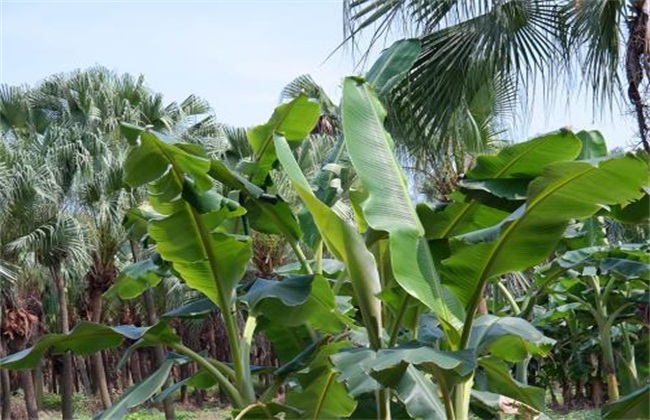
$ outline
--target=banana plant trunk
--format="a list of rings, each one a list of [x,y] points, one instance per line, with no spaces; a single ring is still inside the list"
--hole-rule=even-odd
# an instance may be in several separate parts
[[[93,377],[93,382],[98,391],[103,408],[106,409],[111,405],[111,400],[107,382],[106,373],[101,351],[91,355],[91,370]],[[95,323],[101,323],[102,307],[102,291],[94,288],[91,292],[91,321]]]
[[[72,395],[73,397],[73,361],[71,352],[67,352],[63,354],[63,366],[61,379],[62,415],[63,420],[73,419],[74,413]],[[57,295],[57,301],[59,312],[60,329],[63,334],[67,334],[70,330],[69,317],[67,303],[67,298],[60,261],[50,267],[51,274],[53,279]]]
[[[611,402],[619,399],[619,388],[616,373],[615,360],[612,345],[610,331],[605,327],[601,332],[601,347],[603,352],[604,366],[606,377],[608,398]]]

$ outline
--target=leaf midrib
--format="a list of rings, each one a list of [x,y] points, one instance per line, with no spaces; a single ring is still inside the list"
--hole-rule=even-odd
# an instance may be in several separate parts
[[[197,232],[201,240],[201,246],[205,253],[215,286],[217,293],[217,298],[222,306],[221,311],[228,311],[229,302],[226,299],[222,285],[222,283],[218,278],[218,271],[216,266],[215,257],[210,246],[209,238],[207,237],[205,226],[194,208],[185,201],[184,204],[190,215],[190,219],[193,223],[194,227]],[[174,175],[182,189],[183,177],[179,171],[177,163],[174,158],[163,148],[155,141],[156,146],[171,164]]]
[[[529,218],[528,217],[532,214],[534,209],[536,208],[554,193],[563,187],[588,173],[600,168],[591,166],[587,168],[587,169],[575,174],[567,179],[557,184],[553,187],[541,192],[530,205],[528,205],[523,215],[508,225],[502,235],[500,235],[493,252],[491,254],[479,278],[479,285],[482,285],[487,279],[485,276],[491,269],[505,244],[514,230],[516,234],[516,228]]]
[[[537,148],[543,146],[546,142],[541,142],[538,144],[530,147],[510,161],[507,165],[489,179],[500,179],[501,176],[516,163],[529,154]],[[464,203],[468,205],[462,210],[458,216],[453,219],[451,224],[448,228],[443,231],[442,237],[446,238],[449,233],[463,220],[467,213],[475,207],[478,203],[478,201],[474,200],[470,203]]]
[[[384,125],[379,116],[375,105],[368,91],[368,86],[366,83],[359,91],[372,110],[371,115],[376,125],[382,128],[383,135],[382,136],[381,148],[384,153],[387,149],[389,152],[385,153],[390,159],[391,165],[395,170],[393,171],[397,176],[399,184],[401,187],[402,199],[406,206],[411,209],[411,221],[415,226],[409,226],[409,230],[416,232],[418,237],[422,236],[419,218],[417,216],[414,210],[411,199],[407,192],[407,186],[404,179],[400,173],[400,167],[397,162],[393,153],[390,152],[390,146],[388,145],[387,134],[384,129]]]
[[[296,105],[296,101],[292,101],[287,104],[287,111],[284,115],[278,122],[278,123],[273,126],[270,135],[266,137],[259,152],[255,154],[255,161],[259,161],[259,160],[264,154],[267,149],[273,140],[273,137],[276,132],[277,128],[281,126],[285,122],[291,111]]]
[[[316,407],[314,411],[313,419],[316,420],[320,418],[321,411],[323,408],[327,394],[332,385],[334,379],[335,373],[331,372],[328,375],[323,391],[319,395]]]

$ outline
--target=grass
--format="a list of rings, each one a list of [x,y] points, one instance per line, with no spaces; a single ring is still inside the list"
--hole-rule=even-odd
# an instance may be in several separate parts
[[[601,414],[599,409],[593,409],[587,410],[574,411],[567,413],[562,414],[550,411],[545,413],[548,417],[552,419],[563,420],[592,420],[601,419]]]
[[[175,405],[177,420],[200,420],[227,419],[231,418],[229,409],[207,404],[202,408],[177,404]],[[73,398],[75,410],[75,418],[81,420],[92,420],[93,416],[102,409],[97,400],[89,398],[82,394],[75,394]],[[601,418],[600,409],[574,411],[567,413],[560,413],[549,410],[544,412],[549,418],[555,420],[595,420]],[[49,420],[60,419],[61,400],[59,395],[45,394],[43,401],[43,410],[39,413],[41,419]],[[135,407],[124,419],[128,420],[159,420],[164,419],[164,413],[156,408]],[[12,419],[26,419],[26,413],[24,409],[24,401],[21,395],[15,395],[12,399]]]
[[[229,410],[208,404],[201,408],[176,404],[175,411],[177,420],[200,420],[227,419],[232,417],[229,414]],[[93,398],[89,398],[83,394],[78,393],[73,395],[73,401],[75,413],[75,419],[84,420],[92,420],[95,414],[101,411],[101,407],[99,401]],[[40,418],[46,420],[61,419],[61,399],[60,395],[52,394],[45,394],[43,400],[43,408],[39,413]],[[127,420],[157,420],[164,419],[164,413],[156,408],[140,406],[132,409],[130,413],[124,418]],[[11,420],[17,420],[27,419],[23,396],[19,393],[12,397],[12,411]]]

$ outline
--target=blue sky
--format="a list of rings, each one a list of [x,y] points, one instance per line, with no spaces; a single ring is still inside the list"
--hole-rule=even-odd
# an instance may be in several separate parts
[[[144,75],[151,88],[164,94],[166,101],[180,101],[190,94],[200,95],[210,102],[219,120],[230,124],[247,126],[264,122],[278,101],[281,88],[299,74],[310,73],[334,99],[339,98],[339,84],[342,77],[355,72],[350,50],[342,50],[325,60],[344,38],[341,0],[261,1],[60,1],[0,0],[2,13],[1,42],[1,82],[14,85],[35,83],[51,74],[100,64],[116,71]],[[565,126],[600,129],[604,133],[610,147],[629,145],[634,135],[634,121],[617,110],[593,117],[589,97],[574,94],[559,94],[552,105],[538,99],[526,121],[518,122],[508,137],[513,140],[520,140],[532,135]]]

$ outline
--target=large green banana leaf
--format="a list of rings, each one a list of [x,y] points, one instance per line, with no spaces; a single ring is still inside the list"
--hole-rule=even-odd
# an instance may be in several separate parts
[[[287,203],[280,197],[268,194],[261,188],[255,185],[228,167],[222,161],[212,160],[210,168],[209,175],[229,188],[240,191],[245,197],[243,205],[248,210],[248,217],[253,228],[260,232],[272,234],[282,234],[290,241],[296,242],[301,239],[302,234],[296,218]]]
[[[34,346],[0,359],[0,368],[17,369],[33,369],[47,352],[62,353],[69,351],[74,353],[88,355],[98,351],[117,347],[126,340],[139,341],[144,345],[151,346],[162,343],[172,343],[179,342],[180,338],[172,331],[166,323],[162,322],[150,327],[135,327],[131,325],[117,326],[112,327],[83,321],[79,322],[68,334],[47,334],[38,339]]]
[[[123,393],[121,397],[113,404],[104,411],[94,417],[100,420],[120,419],[127,415],[128,409],[138,406],[151,398],[154,394],[160,390],[165,383],[174,364],[172,360],[166,360],[163,364],[147,378],[136,384]]]
[[[297,376],[301,386],[301,391],[294,389],[288,393],[286,401],[291,406],[302,410],[300,416],[295,417],[288,413],[292,418],[309,419],[326,419],[347,417],[353,412],[357,404],[356,400],[349,396],[344,385],[337,380],[338,373],[333,368],[329,360],[330,356],[351,345],[347,342],[336,342],[321,348],[317,355],[307,369],[300,372]]]
[[[256,167],[251,179],[254,184],[262,185],[277,159],[275,154],[273,138],[275,134],[282,134],[287,141],[294,143],[301,141],[312,131],[320,115],[320,108],[318,104],[312,101],[305,95],[301,95],[289,102],[281,105],[275,109],[269,121],[265,124],[254,127],[247,134],[248,140],[253,150]]]
[[[354,227],[345,221],[329,207],[316,198],[309,184],[297,163],[286,140],[280,136],[275,137],[275,147],[278,158],[297,193],[311,214],[325,243],[334,256],[344,263],[348,272],[368,335],[371,345],[375,348],[381,347],[382,320],[381,315],[381,303],[376,296],[380,293],[381,287],[375,259],[365,246],[364,240]]]
[[[488,391],[502,395],[524,403],[540,411],[544,407],[545,393],[544,389],[523,384],[513,379],[508,365],[500,359],[493,357],[485,357],[480,359],[478,363],[482,369],[481,373],[477,376],[476,381],[486,387]]]
[[[593,267],[598,269],[602,275],[611,271],[629,279],[638,278],[650,280],[650,256],[648,252],[650,248],[647,244],[622,244],[616,245],[598,246],[583,248],[566,252],[556,258],[547,266],[539,270],[540,278],[540,284],[544,284],[550,280],[558,278],[568,270],[583,272],[585,267]]]
[[[560,239],[569,220],[591,216],[604,206],[631,202],[642,195],[641,188],[648,182],[648,168],[646,163],[631,155],[596,162],[558,162],[548,165],[543,174],[530,183],[526,205],[494,227],[458,237],[451,242],[452,256],[444,261],[444,281],[465,305],[475,305],[480,297],[483,286],[487,280],[501,274],[526,269],[540,262],[550,254]]]
[[[161,281],[160,268],[154,263],[152,259],[147,259],[124,267],[120,272],[113,285],[105,292],[104,296],[116,295],[122,300],[132,299],[141,295],[146,290],[157,285]]]
[[[475,166],[466,174],[466,178],[476,180],[487,179],[534,178],[542,174],[545,167],[549,164],[560,161],[572,161],[581,153],[582,143],[578,137],[569,130],[560,130],[503,149],[496,155],[483,155],[478,157]]]
[[[491,194],[510,199],[518,199],[525,198],[526,186],[534,178],[542,173],[546,165],[559,161],[567,161],[575,159],[581,151],[581,140],[569,131],[564,130],[544,135],[503,149],[497,156],[480,156],[475,166],[466,174],[462,185],[468,189],[468,193],[477,190],[486,190]],[[425,206],[419,205],[418,213],[426,230],[426,236],[430,239],[441,239],[492,226],[505,218],[509,213],[484,204],[457,191],[452,194],[452,202],[440,209],[436,209],[434,214]],[[521,189],[523,184],[523,194]]]
[[[404,39],[396,42],[386,49],[375,62],[366,75],[366,79],[373,87],[379,96],[385,95],[405,76],[407,71],[413,66],[421,51],[421,41],[417,39]]]
[[[246,303],[252,313],[256,316],[262,315],[272,321],[290,327],[295,327],[307,323],[317,330],[334,333],[340,331],[344,326],[341,321],[343,317],[337,313],[335,297],[326,279],[321,276],[308,275],[306,276],[294,276],[280,281],[261,279],[257,279],[249,290],[240,300]]]
[[[149,183],[149,202],[163,217],[149,221],[149,234],[156,242],[156,249],[163,259],[172,263],[174,270],[182,276],[188,286],[203,293],[222,309],[227,310],[233,302],[235,287],[242,277],[252,253],[250,239],[239,237],[217,230],[225,219],[242,215],[246,211],[235,203],[208,190],[213,185],[208,173],[212,167],[200,148],[175,144],[161,134],[144,130],[131,126],[123,126],[123,132],[132,145],[125,163],[125,179],[132,187]],[[153,170],[145,162],[154,162]]]
[[[451,196],[452,201],[443,205],[432,207],[423,203],[418,204],[416,209],[421,222],[425,229],[425,236],[429,239],[444,239],[461,234],[493,226],[501,221],[508,216],[507,212],[491,207],[484,205],[477,201],[470,199],[458,191],[455,191]]]
[[[407,385],[403,382],[409,366],[417,367],[420,371],[432,375],[442,394],[448,396],[456,384],[468,378],[473,372],[476,365],[475,352],[468,350],[449,352],[436,350],[428,346],[409,345],[387,349],[381,349],[376,352],[369,349],[350,349],[331,356],[332,362],[337,370],[341,373],[340,380],[345,382],[350,393],[355,396],[379,389],[380,384],[386,387],[397,389]],[[406,382],[419,381],[410,374],[411,378]]]
[[[470,340],[467,347],[475,349],[478,355],[489,353],[509,362],[514,362],[523,360],[530,355],[547,355],[555,343],[553,339],[547,337],[524,319],[515,317],[501,317],[488,314],[478,317],[473,325]]]
[[[366,221],[374,230],[389,232],[390,253],[392,269],[396,280],[409,294],[422,302],[437,314],[448,334],[462,327],[463,311],[455,298],[442,287],[423,238],[425,233],[411,200],[406,180],[393,151],[394,145],[392,139],[383,126],[385,111],[375,96],[370,85],[360,79],[349,77],[344,82],[341,110],[344,135],[349,155],[368,197],[362,204],[363,211]]]

